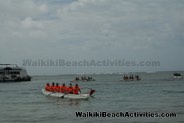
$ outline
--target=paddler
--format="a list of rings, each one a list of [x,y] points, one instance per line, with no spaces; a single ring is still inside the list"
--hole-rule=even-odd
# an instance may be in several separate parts
[[[63,83],[61,87],[60,85],[60,92],[62,93],[66,93],[67,86],[66,88],[65,83]]]
[[[54,92],[60,92],[60,87],[58,83],[56,83],[56,86],[54,88]]]
[[[55,92],[55,83],[53,81],[50,89],[51,92]]]
[[[51,87],[49,83],[47,83],[45,87],[46,92],[47,91],[51,91]]]
[[[79,92],[81,92],[79,87],[77,83],[73,88],[73,94],[79,94]]]
[[[67,93],[72,94],[73,94],[73,88],[71,83],[67,89]]]

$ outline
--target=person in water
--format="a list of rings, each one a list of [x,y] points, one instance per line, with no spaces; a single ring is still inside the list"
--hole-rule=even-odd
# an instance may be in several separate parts
[[[49,83],[47,83],[45,87],[46,92],[47,91],[51,91],[51,87]]]
[[[81,92],[79,87],[77,83],[73,88],[73,94],[79,94],[79,92]]]

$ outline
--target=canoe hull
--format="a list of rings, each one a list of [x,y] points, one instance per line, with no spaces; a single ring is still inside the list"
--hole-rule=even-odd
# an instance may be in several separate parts
[[[173,76],[174,79],[182,79],[182,76]]]
[[[42,89],[42,92],[44,95],[53,97],[62,98],[75,99],[88,99],[90,96],[90,94],[77,94],[79,95],[73,94],[66,94],[62,93],[52,92],[47,91],[44,89]]]
[[[140,81],[142,79],[140,78],[138,79],[127,79],[129,80],[120,79],[121,82],[127,82]]]
[[[73,80],[70,82],[85,82],[96,81],[95,79],[90,79],[92,80]]]

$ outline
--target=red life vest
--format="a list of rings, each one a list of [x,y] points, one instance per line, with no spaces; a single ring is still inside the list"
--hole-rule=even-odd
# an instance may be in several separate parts
[[[55,92],[55,87],[57,87],[52,85],[50,88],[51,93],[52,92]]]
[[[55,86],[54,88],[54,92],[60,92],[60,87],[59,86]]]
[[[51,86],[46,85],[45,88],[46,91],[51,91]]]
[[[67,89],[67,87],[65,86],[60,86],[60,92],[62,93],[66,93]]]
[[[71,86],[67,88],[67,93],[72,94],[73,92],[73,86],[72,88]]]
[[[80,88],[78,86],[76,87],[77,86],[73,87],[73,94],[79,94]]]

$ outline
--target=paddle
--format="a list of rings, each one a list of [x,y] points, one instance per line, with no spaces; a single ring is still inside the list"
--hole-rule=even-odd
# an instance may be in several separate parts
[[[51,92],[51,93],[46,96],[49,96],[54,93],[56,92]]]
[[[67,93],[63,93],[65,94],[60,97],[61,99],[62,97],[62,100]]]
[[[92,96],[92,94],[96,91],[92,89],[91,88],[90,94],[89,92],[90,96]]]

